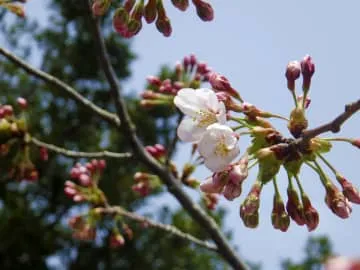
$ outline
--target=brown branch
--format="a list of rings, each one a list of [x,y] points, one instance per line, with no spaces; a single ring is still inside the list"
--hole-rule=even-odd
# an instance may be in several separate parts
[[[0,54],[2,55],[17,66],[21,68],[31,75],[51,85],[52,85],[68,94],[70,97],[98,115],[105,120],[120,127],[120,121],[118,117],[114,114],[103,109],[98,106],[85,97],[80,94],[73,88],[64,82],[57,78],[53,76],[30,65],[23,60],[14,55],[9,51],[5,49],[0,47]]]
[[[193,243],[213,251],[218,252],[218,250],[216,246],[206,241],[203,241],[195,237],[190,234],[183,232],[174,226],[157,222],[145,217],[132,212],[127,211],[123,208],[118,206],[112,206],[114,207],[108,206],[110,207],[98,209],[103,213],[114,215],[120,215],[128,218],[135,221],[154,228],[159,229],[171,234],[184,240],[189,241]]]
[[[306,130],[302,133],[301,138],[302,141],[306,141],[323,133],[331,131],[331,132],[336,133],[340,131],[341,127],[344,123],[346,121],[353,115],[358,111],[360,110],[360,99],[355,102],[345,105],[345,109],[344,112],[339,115],[333,120],[329,122],[318,127],[312,129]]]
[[[56,145],[46,143],[39,140],[33,137],[32,137],[30,142],[37,146],[46,148],[49,150],[68,157],[75,158],[107,158],[105,157],[119,159],[132,157],[132,153],[119,153],[107,151],[91,152],[82,152],[70,150],[56,146]]]
[[[117,77],[114,71],[110,61],[102,34],[97,19],[93,18],[90,6],[88,1],[84,0],[88,6],[89,14],[89,18],[91,22],[94,36],[97,47],[96,55],[98,55],[104,73],[110,86],[110,93],[114,101],[117,112],[122,124],[119,129],[130,141],[131,146],[137,158],[146,165],[154,174],[158,175],[167,187],[170,193],[172,193],[184,208],[199,224],[210,236],[216,244],[220,254],[233,268],[239,270],[248,269],[244,262],[237,256],[235,252],[230,246],[227,240],[220,230],[215,221],[209,216],[205,212],[198,204],[194,203],[188,195],[184,192],[180,183],[169,171],[168,169],[160,164],[145,151],[143,146],[136,134],[135,128],[128,113],[125,101],[121,95],[120,91],[120,87],[117,81]]]

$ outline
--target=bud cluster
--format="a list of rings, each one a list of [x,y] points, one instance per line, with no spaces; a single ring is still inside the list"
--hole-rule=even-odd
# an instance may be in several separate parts
[[[27,1],[25,0],[3,0],[1,1],[0,2],[0,7],[2,7],[13,13],[22,18],[26,17],[25,16],[25,13],[23,5],[18,4],[20,3],[24,3]]]
[[[192,54],[192,55],[184,57],[182,61],[177,63],[171,77],[167,75],[167,78],[161,79],[156,76],[148,76],[147,80],[148,82],[148,89],[141,94],[142,99],[140,105],[146,108],[150,108],[158,106],[165,106],[163,105],[173,106],[173,101],[175,97],[180,89],[189,87],[192,88],[200,88],[201,84],[208,81],[211,71],[207,64],[197,60],[196,56]]]
[[[115,30],[122,36],[129,39],[139,33],[142,28],[142,22],[143,18],[148,24],[155,22],[155,25],[158,31],[166,37],[170,36],[172,32],[172,28],[170,20],[167,15],[164,5],[163,0],[125,0],[120,7],[115,10],[113,17],[113,25]],[[196,11],[201,20],[206,21],[211,21],[214,17],[214,12],[212,6],[206,0],[191,0],[196,9]],[[93,0],[92,9],[94,15],[99,16],[104,15],[111,5],[111,0]],[[185,11],[189,5],[189,0],[172,0],[171,3],[177,8],[182,11]]]
[[[17,107],[20,111],[20,113],[16,114],[13,106],[8,104],[0,105],[0,159],[2,159],[3,169],[8,172],[7,177],[19,181],[25,180],[26,181],[36,181],[38,178],[38,172],[35,167],[30,158],[30,148],[29,144],[30,136],[28,133],[28,129],[25,116],[26,110],[28,106],[27,100],[21,97],[17,99]]]
[[[94,208],[89,210],[86,214],[80,215],[75,216],[69,219],[68,224],[73,231],[72,235],[74,239],[85,241],[91,241],[95,239],[97,234],[97,227],[100,227],[102,223],[101,221],[105,219],[106,215],[104,208]],[[126,224],[121,221],[121,217],[119,216],[114,218],[111,229],[109,229],[109,237],[108,242],[110,248],[118,248],[124,246],[125,242],[125,237],[130,240],[133,238],[133,232],[131,228]],[[120,221],[121,231],[120,233],[117,223]]]
[[[331,150],[332,145],[331,141],[346,141],[357,147],[360,146],[359,139],[336,138],[332,139],[316,137],[301,138],[308,125],[305,112],[311,102],[308,96],[312,77],[315,71],[315,66],[310,56],[305,56],[301,62],[289,62],[285,73],[288,83],[288,87],[293,95],[295,107],[291,112],[289,119],[279,115],[264,111],[254,105],[244,101],[233,87],[227,78],[215,72],[210,72],[206,77],[213,89],[185,86],[176,92],[174,99],[175,106],[185,115],[177,130],[178,137],[183,141],[192,143],[197,146],[192,150],[192,156],[197,151],[199,155],[198,160],[213,172],[213,175],[200,184],[200,190],[204,192],[206,196],[221,194],[228,200],[232,200],[240,196],[242,191],[242,183],[247,176],[249,169],[258,164],[258,172],[257,179],[246,198],[240,207],[240,216],[247,227],[253,228],[257,227],[259,220],[260,193],[263,187],[270,182],[274,183],[275,191],[271,216],[273,227],[282,231],[287,231],[291,220],[301,226],[305,225],[309,231],[315,230],[319,223],[319,214],[312,204],[310,199],[303,189],[299,177],[300,172],[303,165],[310,166],[319,175],[326,192],[325,202],[334,214],[342,218],[348,218],[352,210],[350,202],[360,204],[360,193],[355,187],[335,170],[322,155]],[[288,199],[285,205],[280,195],[276,182],[276,177],[282,166],[289,176]],[[244,135],[250,135],[252,141],[243,158],[236,162],[232,162],[240,152],[238,145],[239,138]],[[269,118],[278,118],[286,121],[292,137],[288,138],[282,135],[270,122]],[[323,161],[335,175],[342,188],[342,192],[331,182],[318,163],[319,159]],[[295,82],[301,75],[303,79],[302,96],[295,96]],[[296,179],[300,194],[292,185],[292,179]],[[228,121],[236,122],[237,126],[229,126]],[[253,161],[251,165],[247,165],[249,160]]]
[[[104,196],[102,192],[98,189],[97,185],[100,178],[106,166],[105,160],[99,160],[93,159],[92,161],[87,163],[84,165],[78,163],[71,169],[70,174],[71,178],[79,184],[76,184],[72,181],[66,181],[64,191],[67,196],[76,202],[80,202],[87,201],[92,203],[96,205],[104,202]]]

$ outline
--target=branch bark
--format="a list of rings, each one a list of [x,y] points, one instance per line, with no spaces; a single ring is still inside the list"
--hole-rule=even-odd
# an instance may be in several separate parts
[[[55,152],[62,155],[73,158],[113,158],[120,159],[133,157],[131,153],[119,153],[107,151],[91,152],[83,152],[70,150],[56,146],[56,145],[46,143],[39,140],[33,137],[32,137],[30,142],[39,147],[44,147],[51,151]]]
[[[23,60],[19,58],[6,49],[0,47],[0,54],[17,66],[21,68],[31,75],[59,89],[65,92],[76,101],[85,107],[92,111],[97,115],[98,115],[105,120],[117,126],[120,126],[120,121],[118,117],[114,114],[103,109],[98,106],[85,97],[80,94],[73,88],[64,82],[57,78],[53,76],[30,65]]]
[[[345,105],[345,108],[343,113],[339,114],[336,118],[329,122],[318,127],[312,129],[306,130],[303,132],[300,139],[303,141],[307,141],[312,138],[317,136],[323,133],[331,131],[331,132],[336,133],[340,131],[342,125],[353,115],[358,111],[360,110],[360,99],[352,103]]]
[[[169,192],[176,197],[179,202],[210,236],[216,244],[220,254],[233,268],[239,270],[248,269],[244,262],[239,258],[231,247],[213,219],[205,213],[205,212],[198,204],[194,203],[191,199],[183,190],[179,180],[172,176],[168,169],[160,164],[146,152],[140,140],[137,136],[135,127],[131,120],[130,116],[127,110],[126,104],[121,94],[121,89],[118,83],[117,78],[110,61],[102,34],[99,25],[98,20],[92,16],[91,8],[88,1],[84,0],[88,8],[89,19],[91,22],[93,34],[97,45],[97,50],[96,55],[98,55],[105,76],[110,86],[110,93],[115,103],[116,110],[122,124],[119,130],[129,139],[135,156],[142,162],[155,174],[159,176],[160,178],[168,188]]]
[[[218,250],[216,246],[206,241],[203,241],[187,233],[184,233],[174,226],[157,222],[145,217],[132,212],[127,211],[123,208],[118,206],[111,206],[109,207],[100,209],[101,212],[104,213],[115,215],[115,214],[123,216],[140,223],[142,223],[148,226],[162,230],[184,240],[189,241],[193,243],[213,251],[218,252]]]

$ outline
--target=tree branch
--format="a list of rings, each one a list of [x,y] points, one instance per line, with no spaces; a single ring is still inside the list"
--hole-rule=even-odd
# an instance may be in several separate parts
[[[213,219],[207,215],[199,205],[193,202],[189,196],[183,190],[179,180],[172,176],[168,169],[160,164],[146,152],[139,138],[137,137],[135,128],[127,110],[125,101],[121,95],[120,90],[120,86],[118,85],[117,78],[110,61],[97,19],[92,16],[91,8],[88,1],[84,0],[88,7],[88,11],[97,48],[96,55],[98,55],[102,68],[110,86],[110,93],[115,103],[117,112],[122,124],[119,129],[130,141],[134,154],[142,162],[155,174],[159,176],[160,178],[168,188],[169,192],[175,196],[180,203],[187,211],[211,237],[216,244],[220,254],[233,268],[239,270],[248,269],[244,262],[242,262],[231,247]]]
[[[151,227],[159,229],[176,236],[184,240],[192,242],[198,245],[213,251],[218,252],[218,250],[216,246],[206,241],[203,241],[187,233],[184,233],[174,226],[157,222],[145,217],[132,212],[127,211],[123,208],[118,206],[109,207],[101,209],[101,212],[113,215],[119,215],[124,216],[128,218],[137,222],[145,224]]]
[[[30,65],[23,60],[14,55],[9,51],[5,49],[0,47],[0,54],[2,55],[17,66],[21,68],[31,75],[44,81],[45,82],[58,88],[65,92],[72,98],[84,106],[98,115],[105,120],[120,127],[120,121],[118,117],[114,114],[103,109],[98,106],[85,97],[80,94],[73,88],[64,82],[57,78]]]
[[[132,157],[132,153],[119,153],[107,151],[93,152],[82,152],[74,151],[59,147],[55,145],[46,143],[39,140],[33,137],[31,139],[31,143],[32,143],[37,146],[46,148],[49,150],[68,157],[75,158],[107,158],[105,157],[119,159]]]
[[[355,102],[345,105],[345,109],[344,112],[339,115],[333,120],[329,122],[318,127],[312,129],[306,130],[302,133],[301,138],[302,141],[306,141],[323,133],[331,131],[331,132],[336,133],[340,131],[342,125],[346,121],[354,114],[358,111],[360,110],[360,99]]]

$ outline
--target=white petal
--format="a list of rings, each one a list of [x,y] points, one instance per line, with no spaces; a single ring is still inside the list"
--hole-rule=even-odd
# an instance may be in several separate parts
[[[192,118],[188,117],[185,117],[181,122],[178,127],[177,132],[178,137],[183,141],[188,142],[194,142],[199,141],[202,137],[206,129],[203,127],[199,127],[196,122]]]
[[[225,170],[228,165],[229,165],[231,161],[230,162],[226,159],[220,156],[212,156],[214,157],[205,159],[205,163],[204,161],[205,166],[213,172],[217,172]]]
[[[189,88],[184,88],[179,91],[174,99],[174,104],[185,114],[194,117],[196,117],[198,113],[203,106],[199,103],[199,101],[196,96],[196,90]]]
[[[225,124],[226,122],[226,108],[223,102],[221,102],[219,103],[219,107],[218,111],[217,116],[216,116],[219,123],[221,124]]]
[[[197,98],[203,109],[212,111],[213,112],[217,112],[219,108],[219,102],[216,95],[214,91],[206,88],[202,88],[197,90],[196,89],[196,94]]]

